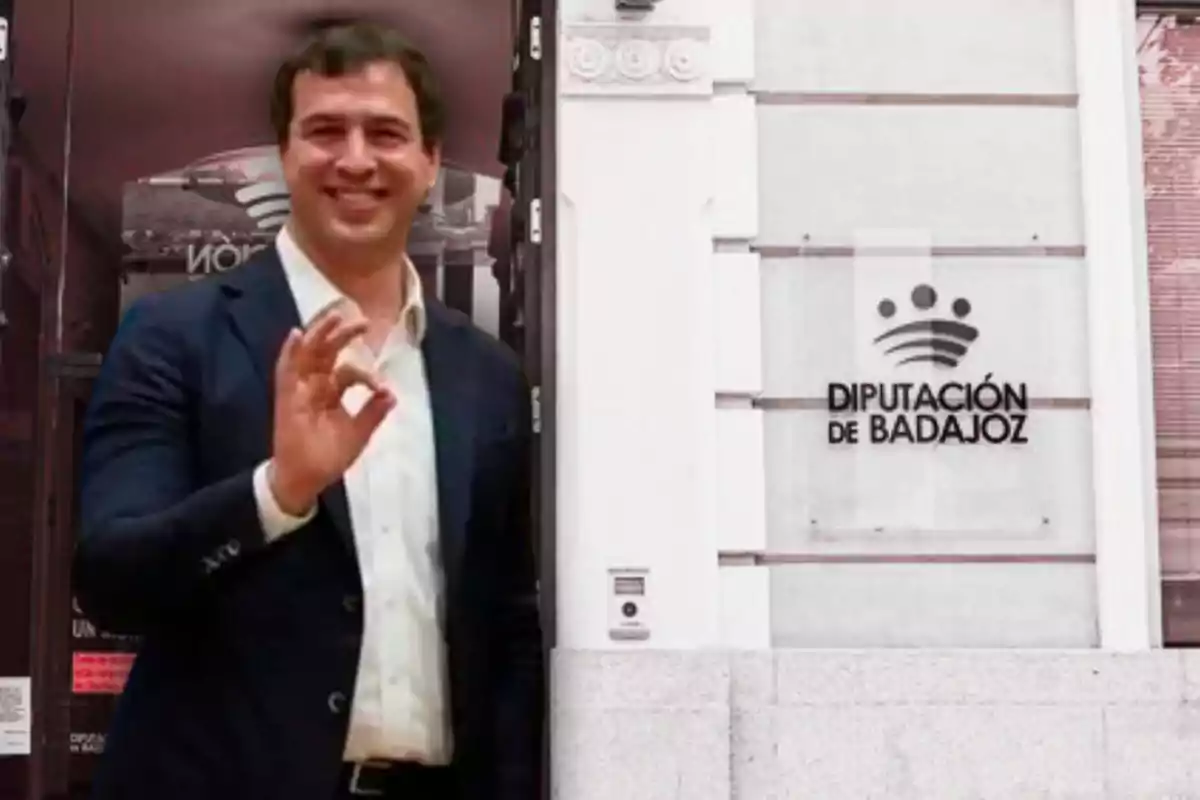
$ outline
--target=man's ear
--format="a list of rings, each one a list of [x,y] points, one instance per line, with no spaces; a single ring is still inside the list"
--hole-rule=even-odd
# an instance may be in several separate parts
[[[429,188],[431,189],[436,181],[441,170],[442,160],[442,147],[441,143],[436,143],[427,147],[426,151],[430,161],[431,174],[429,178]]]

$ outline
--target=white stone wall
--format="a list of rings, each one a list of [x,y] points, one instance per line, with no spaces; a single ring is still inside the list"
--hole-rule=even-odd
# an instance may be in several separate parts
[[[736,797],[1079,797],[1200,796],[1200,775],[1187,766],[1191,715],[1183,655],[1149,651],[1160,639],[1152,415],[1132,0],[925,0],[897,5],[870,0],[664,0],[645,18],[619,19],[608,0],[560,0],[559,45],[557,650],[553,664],[554,795],[565,800]],[[857,306],[886,286],[888,270],[914,268],[976,299],[980,327],[995,331],[1015,309],[1006,337],[981,337],[976,354],[1020,375],[1045,402],[1035,411],[1036,447],[955,461],[929,453],[840,461],[803,430],[806,417],[824,424],[818,396],[833,363],[870,377],[884,368],[855,337],[868,328]],[[646,570],[645,640],[613,639],[610,569]],[[815,508],[831,527],[796,524]],[[803,348],[825,331],[832,349]],[[1168,767],[1147,757],[1161,746]]]
[[[1024,800],[1052,798],[1123,800],[1200,797],[1200,658],[1190,651],[1120,654],[1091,651],[790,651],[733,653],[560,653],[556,659],[555,797],[575,799],[764,800],[782,798],[921,800]]]

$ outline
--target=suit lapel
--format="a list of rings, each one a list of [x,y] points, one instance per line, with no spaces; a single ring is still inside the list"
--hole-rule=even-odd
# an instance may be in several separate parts
[[[448,584],[452,590],[457,585],[470,507],[471,452],[474,436],[474,366],[471,362],[472,350],[468,345],[468,331],[465,320],[450,312],[434,299],[427,300],[428,328],[422,344],[434,427],[439,524],[439,542]]]
[[[249,352],[266,389],[268,426],[273,422],[275,364],[284,340],[291,329],[300,326],[300,316],[276,250],[273,246],[246,264],[222,278],[222,290],[230,299],[228,307],[234,330]],[[352,553],[356,553],[343,481],[337,481],[322,493],[321,504]],[[265,433],[270,441],[270,430]]]

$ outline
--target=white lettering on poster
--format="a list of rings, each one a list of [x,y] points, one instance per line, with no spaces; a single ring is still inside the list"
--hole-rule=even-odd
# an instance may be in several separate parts
[[[200,245],[189,245],[187,249],[187,258],[186,267],[189,278],[198,279],[217,273],[222,273],[235,268],[246,262],[258,252],[266,248],[267,244],[251,244],[211,243]]]
[[[103,753],[106,742],[106,736],[102,733],[70,733],[70,752],[73,754],[79,754],[98,755]]]
[[[72,619],[72,630],[73,638],[78,639],[89,639],[97,637],[97,630],[91,622],[85,619]]]

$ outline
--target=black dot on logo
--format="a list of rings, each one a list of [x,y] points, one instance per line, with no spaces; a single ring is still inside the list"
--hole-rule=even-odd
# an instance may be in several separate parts
[[[971,310],[971,304],[966,298],[960,298],[955,300],[952,306],[952,310],[956,317],[963,318],[970,314]]]
[[[911,299],[914,306],[920,310],[927,310],[931,308],[935,305],[937,298],[936,291],[929,285],[922,284],[915,287],[912,292]]]
[[[888,299],[883,299],[878,305],[878,313],[885,318],[889,318],[893,316],[897,310],[894,302]]]

